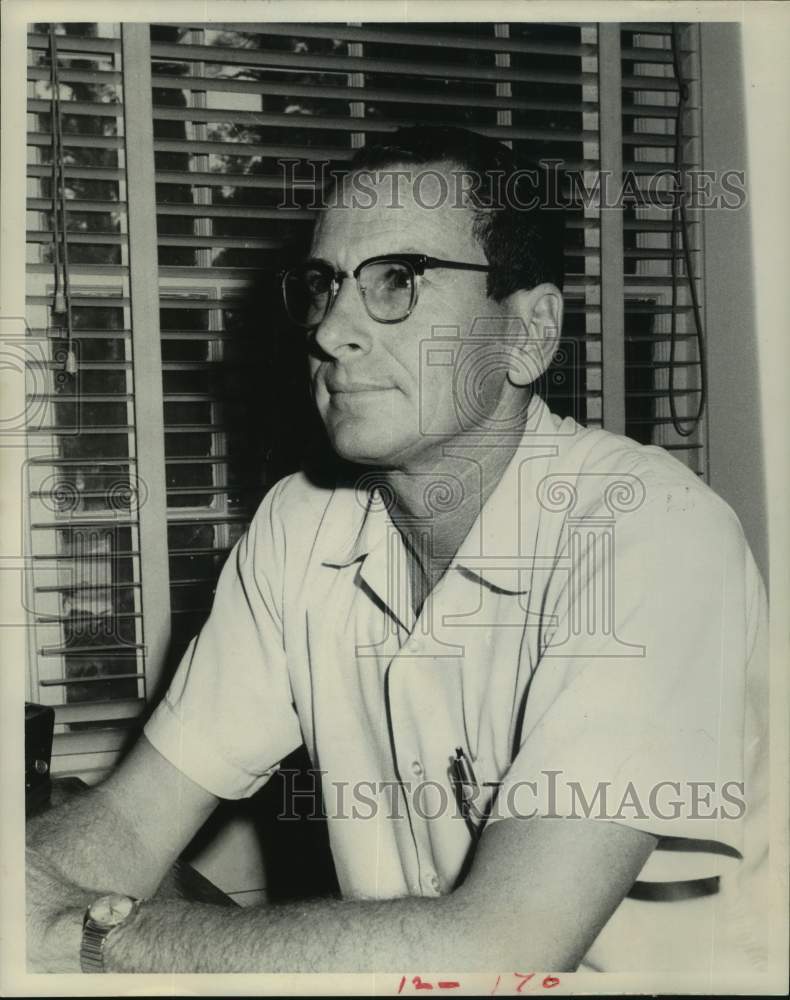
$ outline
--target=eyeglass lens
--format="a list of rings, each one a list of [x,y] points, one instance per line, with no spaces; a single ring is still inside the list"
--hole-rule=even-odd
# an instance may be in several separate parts
[[[405,318],[412,309],[414,294],[414,272],[407,263],[396,261],[377,261],[363,266],[358,277],[358,286],[368,312],[374,319],[384,322],[392,322]],[[321,323],[325,317],[331,304],[334,275],[329,267],[322,267],[316,264],[308,264],[288,272],[283,286],[287,311],[292,320],[302,326],[313,327]]]

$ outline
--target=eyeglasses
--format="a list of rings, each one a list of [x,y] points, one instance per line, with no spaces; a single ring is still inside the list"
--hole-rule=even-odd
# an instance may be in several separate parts
[[[311,259],[282,273],[282,291],[286,312],[293,323],[306,328],[315,328],[326,318],[339,292],[342,281],[350,276],[354,278],[368,315],[377,322],[391,324],[402,322],[410,315],[417,303],[419,292],[419,279],[427,269],[441,268],[487,272],[491,268],[485,265],[445,260],[420,254],[406,253],[371,257],[361,262],[353,271],[336,271],[330,263],[321,259]]]

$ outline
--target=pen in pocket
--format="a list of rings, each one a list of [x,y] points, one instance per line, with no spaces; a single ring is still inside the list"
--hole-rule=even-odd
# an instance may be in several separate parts
[[[456,747],[455,756],[452,760],[451,767],[454,791],[459,809],[471,834],[475,834],[476,830],[471,813],[471,806],[479,791],[479,786],[470,762],[466,756],[462,747]]]

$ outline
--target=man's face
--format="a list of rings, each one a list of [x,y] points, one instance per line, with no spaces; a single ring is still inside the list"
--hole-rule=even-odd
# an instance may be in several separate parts
[[[400,323],[381,324],[368,315],[354,279],[346,277],[328,315],[316,330],[311,348],[310,372],[313,395],[335,451],[353,462],[403,469],[430,465],[443,445],[462,434],[456,409],[456,364],[425,364],[432,331],[435,327],[458,328],[462,343],[476,318],[502,314],[502,308],[486,297],[486,273],[460,270],[430,269],[419,279],[419,299],[411,314]],[[338,270],[351,271],[364,259],[386,253],[421,253],[448,260],[486,265],[485,253],[472,232],[473,215],[467,207],[455,206],[452,196],[439,208],[428,208],[439,196],[426,181],[416,192],[423,205],[414,200],[412,184],[401,184],[397,208],[392,205],[391,177],[377,186],[373,207],[353,206],[347,197],[322,213],[315,232],[310,257],[325,259]],[[497,411],[505,383],[506,364],[487,373],[471,419]],[[435,344],[437,348],[459,350],[458,341]]]

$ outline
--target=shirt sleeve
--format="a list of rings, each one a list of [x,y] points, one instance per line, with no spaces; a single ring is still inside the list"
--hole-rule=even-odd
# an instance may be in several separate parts
[[[281,526],[276,516],[277,487],[266,496],[248,530],[232,550],[220,575],[210,616],[197,637],[189,644],[165,696],[145,726],[145,736],[162,755],[195,782],[221,798],[241,798],[255,793],[275,771],[283,758],[303,742],[289,682],[282,626],[282,586],[285,545]]]
[[[533,675],[518,750],[498,792],[495,818],[516,815],[598,817],[644,830],[661,838],[641,877],[655,880],[704,877],[721,872],[743,852],[744,825],[756,779],[750,773],[746,731],[750,717],[748,676],[763,645],[756,642],[759,622],[764,620],[764,591],[738,522],[730,508],[707,490],[682,488],[683,503],[675,502],[672,492],[657,491],[637,510],[619,518],[607,544],[591,523],[571,561],[572,567],[554,605],[557,627]]]

